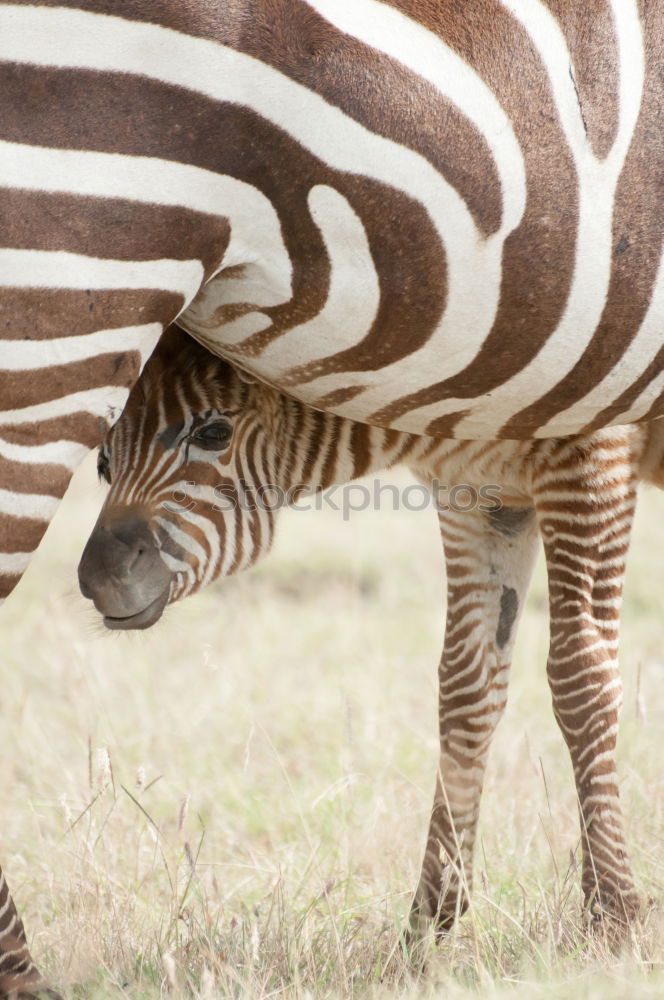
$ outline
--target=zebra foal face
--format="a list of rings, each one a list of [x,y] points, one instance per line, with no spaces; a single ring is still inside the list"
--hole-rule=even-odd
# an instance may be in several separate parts
[[[93,601],[109,629],[146,629],[157,621],[167,604],[192,593],[221,574],[228,575],[252,564],[271,544],[276,509],[267,503],[255,503],[256,492],[275,481],[274,447],[278,426],[278,394],[265,386],[246,383],[234,368],[212,355],[174,327],[165,334],[131,394],[120,419],[110,430],[99,452],[98,472],[111,488],[78,566],[81,593]]]

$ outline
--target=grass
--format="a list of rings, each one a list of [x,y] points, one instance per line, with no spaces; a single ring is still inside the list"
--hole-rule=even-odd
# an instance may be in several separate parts
[[[664,993],[663,884],[664,782],[658,743],[664,720],[664,689],[658,552],[664,552],[663,498],[653,491],[642,496],[628,583],[622,651],[625,696],[619,769],[631,854],[642,895],[655,901],[643,923],[619,952],[586,933],[581,918],[576,807],[570,764],[551,714],[544,669],[547,640],[546,587],[540,564],[519,638],[509,710],[495,738],[483,804],[473,906],[440,950],[429,947],[426,971],[419,976],[404,963],[400,940],[421,859],[436,770],[436,666],[444,629],[444,577],[435,520],[430,512],[356,514],[347,524],[334,512],[286,514],[273,556],[250,574],[220,583],[166,614],[164,621],[146,635],[105,635],[75,590],[75,565],[103,496],[89,464],[83,468],[30,571],[3,612],[0,684],[5,751],[0,762],[1,859],[27,925],[36,956],[52,981],[78,997],[226,996],[256,1000],[271,998],[554,998],[576,1000],[661,997]]]

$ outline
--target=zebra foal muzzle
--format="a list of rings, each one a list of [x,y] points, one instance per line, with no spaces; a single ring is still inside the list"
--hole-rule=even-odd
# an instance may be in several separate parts
[[[161,558],[158,546],[145,519],[133,513],[109,520],[102,517],[95,526],[82,555],[78,570],[80,590],[84,597],[93,601],[95,608],[102,614],[105,626],[112,630],[147,629],[159,619],[169,599],[172,575]]]

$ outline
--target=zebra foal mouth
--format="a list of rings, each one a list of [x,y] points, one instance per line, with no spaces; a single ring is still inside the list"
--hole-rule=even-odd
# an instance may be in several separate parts
[[[140,612],[124,617],[116,617],[108,615],[103,616],[104,626],[110,630],[144,630],[149,628],[159,620],[168,602],[169,594],[168,588]]]

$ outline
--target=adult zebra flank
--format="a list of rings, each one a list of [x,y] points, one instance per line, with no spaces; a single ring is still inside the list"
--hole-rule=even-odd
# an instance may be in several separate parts
[[[627,855],[619,803],[615,751],[622,691],[617,658],[622,587],[638,479],[664,483],[664,421],[610,428],[573,438],[521,441],[466,442],[418,436],[356,423],[313,409],[241,374],[174,328],[165,334],[100,451],[98,469],[111,488],[78,567],[81,592],[93,601],[108,629],[146,629],[159,619],[166,605],[251,565],[270,549],[278,510],[308,494],[403,462],[426,484],[464,482],[476,500],[460,509],[441,493],[439,518],[445,553],[448,586],[445,643],[439,674],[440,751],[439,776],[421,879],[413,903],[410,926],[418,933],[422,921],[434,919],[441,934],[466,907],[483,779],[491,738],[505,706],[513,645],[540,534],[544,541],[550,592],[550,652],[547,669],[555,714],[571,755],[580,809],[583,853],[582,883],[588,914],[625,925],[639,912],[639,902]],[[501,487],[491,496],[481,491],[488,481]]]
[[[396,431],[467,439],[551,437],[654,417],[664,412],[663,298],[661,212],[664,0],[508,0],[440,0],[50,0],[0,4],[0,599],[9,594],[24,571],[83,452],[98,441],[164,328],[175,319],[215,352],[315,408]],[[12,947],[8,967],[25,970]],[[14,915],[2,906],[11,937]]]

